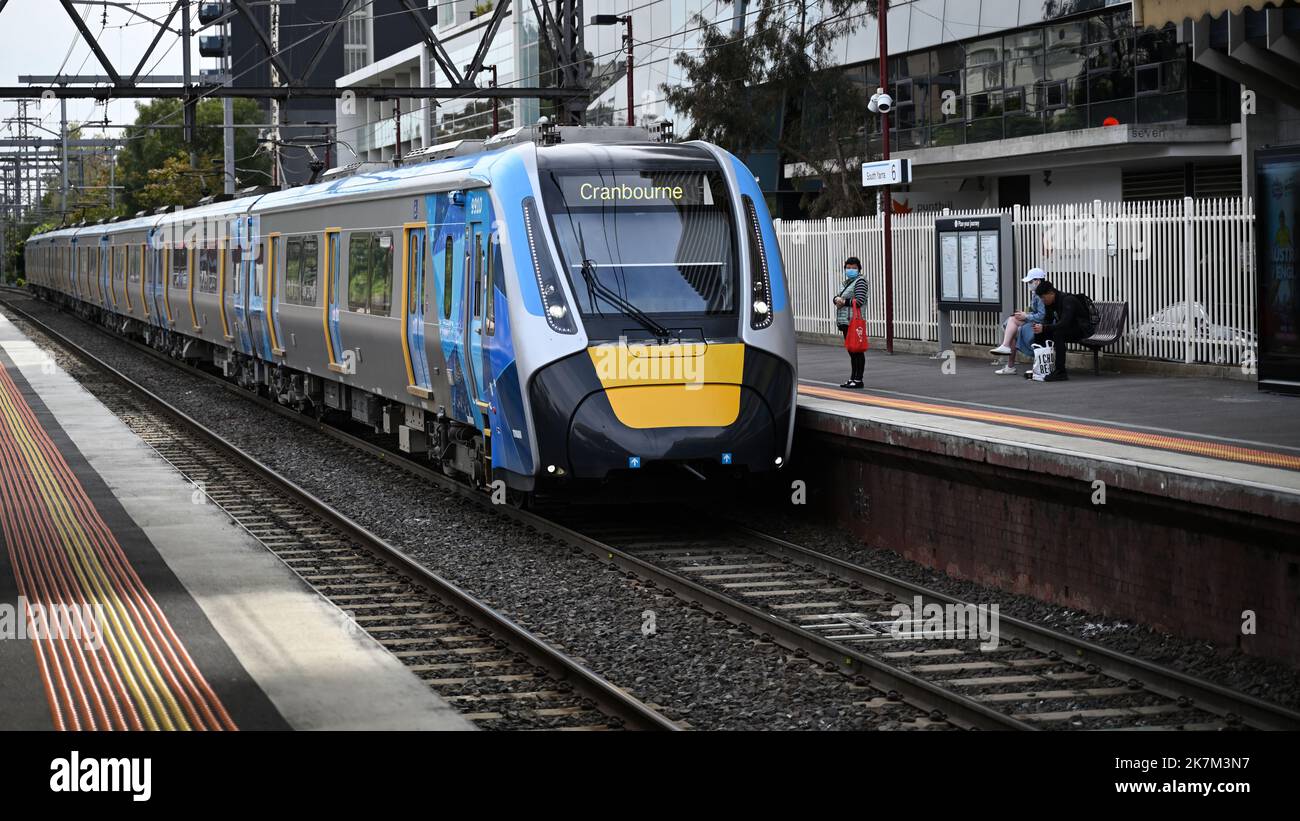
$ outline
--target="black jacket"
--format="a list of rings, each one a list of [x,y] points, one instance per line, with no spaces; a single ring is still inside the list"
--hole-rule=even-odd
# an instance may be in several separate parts
[[[1053,305],[1048,308],[1043,329],[1057,335],[1073,335],[1083,338],[1092,333],[1091,319],[1081,300],[1075,295],[1057,291]]]

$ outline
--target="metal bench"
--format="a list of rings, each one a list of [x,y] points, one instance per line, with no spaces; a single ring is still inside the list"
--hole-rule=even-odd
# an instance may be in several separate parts
[[[1094,358],[1094,374],[1099,374],[1099,350],[1115,343],[1122,336],[1128,313],[1128,302],[1095,302],[1099,315],[1099,321],[1092,335],[1079,341],[1079,344],[1092,350]]]

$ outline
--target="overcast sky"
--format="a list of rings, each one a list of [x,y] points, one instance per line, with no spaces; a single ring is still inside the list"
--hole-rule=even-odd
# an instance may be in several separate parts
[[[65,74],[102,75],[106,73],[79,34],[58,0],[11,0],[0,14],[0,86],[19,86],[18,75],[44,75]],[[130,76],[157,31],[158,27],[120,7],[126,5],[162,22],[165,18],[172,0],[120,0],[106,6],[100,3],[74,3],[76,8],[119,74]],[[182,49],[179,36],[168,33],[163,36],[145,71],[155,74],[178,75],[182,73]],[[104,118],[104,107],[91,100],[68,100],[68,118],[73,121],[99,120]],[[44,119],[44,127],[59,131],[59,103],[36,101],[29,111],[35,116]],[[133,100],[118,100],[107,103],[109,122],[130,123],[136,118]],[[196,37],[192,45],[192,70],[196,75],[201,68],[216,68],[218,61],[199,58]],[[13,102],[4,100],[0,102],[0,120],[15,116],[16,108]],[[14,125],[0,125],[0,138],[16,136]],[[195,3],[193,24],[197,27],[197,7]],[[172,26],[179,29],[179,13]]]

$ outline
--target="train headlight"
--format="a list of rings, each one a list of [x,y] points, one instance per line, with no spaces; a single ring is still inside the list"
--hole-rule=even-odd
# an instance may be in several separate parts
[[[771,286],[767,257],[755,204],[749,196],[745,195],[742,200],[748,223],[748,239],[752,288],[755,299],[752,304],[751,327],[756,330],[767,328],[773,322],[773,315],[770,309],[771,299]]]
[[[543,303],[544,315],[550,328],[558,333],[575,334],[577,330],[554,264],[549,248],[544,241],[544,236],[534,197],[524,198],[523,206],[524,224],[537,282]]]

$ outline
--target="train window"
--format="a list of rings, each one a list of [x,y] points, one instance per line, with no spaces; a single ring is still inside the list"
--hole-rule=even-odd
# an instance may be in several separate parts
[[[391,313],[393,271],[394,267],[395,251],[392,233],[378,235],[374,249],[370,295],[370,313],[387,316]]]
[[[423,258],[421,245],[423,240],[423,234],[410,230],[407,234],[407,270],[406,295],[407,315],[412,316],[416,314],[422,300],[422,294],[418,291],[417,286],[422,284],[421,271],[418,270]]]
[[[188,289],[189,281],[189,267],[188,250],[182,245],[172,249],[170,253],[171,275],[171,288],[176,289]]]
[[[317,287],[319,260],[319,240],[315,235],[305,239],[302,244],[301,259],[301,304],[315,306],[317,299]]]
[[[348,309],[354,312],[365,313],[368,309],[370,286],[373,235],[366,233],[354,233],[349,236],[348,244],[349,254],[348,277]]]
[[[491,265],[488,271],[486,294],[487,299],[485,323],[485,328],[488,335],[495,335],[495,291],[496,283],[500,282],[504,289],[505,282],[500,242],[498,238],[494,235],[491,242]]]
[[[259,242],[254,245],[253,250],[254,255],[251,274],[252,278],[251,287],[251,294],[258,297],[262,296],[265,271],[266,246],[263,242]]]
[[[235,295],[241,294],[241,286],[240,265],[242,261],[242,251],[237,247],[232,247],[229,252],[228,275],[228,279],[231,284],[231,292]]]
[[[584,276],[617,292],[619,297],[649,315],[716,316],[736,314],[739,300],[735,225],[726,183],[720,171],[712,169],[636,170],[631,168],[549,173],[541,181],[559,254],[582,315],[597,318],[612,307],[596,287],[585,287]],[[601,199],[602,192],[630,191],[645,193],[628,199]]]
[[[454,263],[454,240],[452,235],[448,234],[445,241],[444,268],[443,307],[443,318],[450,318],[452,309],[452,298]]]
[[[300,238],[291,237],[286,242],[286,259],[283,297],[286,302],[296,304],[301,304],[301,258],[303,242]]]
[[[394,258],[393,238],[391,233],[384,232],[352,233],[349,238],[348,302],[350,311],[387,316],[391,309],[391,287]]]
[[[482,315],[482,282],[485,266],[482,261],[483,257],[482,235],[476,232],[474,236],[474,264],[473,287],[473,316],[479,319]]]
[[[210,243],[199,251],[197,288],[200,292],[213,294],[217,293],[219,286],[219,251]]]

